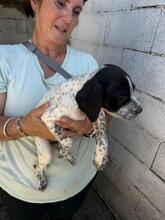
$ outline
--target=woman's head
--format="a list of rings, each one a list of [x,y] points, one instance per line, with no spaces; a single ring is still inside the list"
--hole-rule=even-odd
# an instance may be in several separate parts
[[[28,15],[32,15],[32,17],[35,13],[35,25],[32,39],[34,40],[35,35],[35,39],[39,39],[43,41],[45,45],[64,45],[75,27],[78,24],[79,16],[82,10],[85,0],[26,0],[26,5],[25,5],[28,10],[30,14],[26,13]]]
[[[29,0],[25,0],[24,3],[24,8],[23,6],[25,14],[29,17],[30,16],[34,17],[34,12],[31,6],[31,1]],[[41,4],[43,0],[35,0],[39,3],[37,4]],[[88,1],[89,0],[83,0],[84,3]]]

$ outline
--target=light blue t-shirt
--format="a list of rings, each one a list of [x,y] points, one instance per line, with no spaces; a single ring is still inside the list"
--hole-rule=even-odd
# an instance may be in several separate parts
[[[30,137],[24,137],[14,141],[6,141],[0,142],[0,186],[11,195],[17,198],[28,202],[39,203],[43,203],[59,201],[66,199],[80,192],[90,181],[96,173],[96,169],[92,162],[95,156],[95,140],[93,139],[82,137],[75,137],[74,140],[72,150],[73,155],[77,158],[77,162],[76,166],[72,166],[69,162],[58,158],[58,152],[56,146],[52,144],[52,150],[53,158],[47,170],[48,188],[43,192],[39,191],[36,176],[35,177],[33,166],[36,162],[37,158],[37,153],[34,138],[29,136]],[[45,80],[43,71],[36,56],[30,52],[21,44],[15,45],[0,45],[0,93],[8,92],[4,111],[4,115],[13,116],[21,116],[25,115],[37,105],[47,90],[48,90],[65,80],[61,75],[57,73]],[[83,74],[98,68],[97,62],[95,60],[91,55],[76,50],[67,45],[67,53],[64,61],[62,67],[72,75],[76,75]]]

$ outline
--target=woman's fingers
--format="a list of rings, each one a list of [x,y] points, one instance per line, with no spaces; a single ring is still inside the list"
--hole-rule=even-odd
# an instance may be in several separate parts
[[[41,119],[42,114],[46,111],[49,106],[49,102],[46,103],[34,109],[30,112],[23,118],[22,119],[22,126],[25,131],[28,134],[32,136],[37,136],[41,137],[45,139],[54,140],[54,138],[53,136],[45,125],[43,121]]]
[[[49,106],[49,102],[47,102],[42,105],[34,109],[33,112],[36,112],[34,113],[36,117],[37,116],[40,118],[45,111],[46,111]]]
[[[83,120],[72,120],[71,118],[64,116],[60,118],[60,120],[55,122],[55,124],[56,124],[64,128],[65,129],[70,130],[67,132],[65,133],[69,134],[69,131],[72,132],[73,132],[73,136],[78,135],[89,133],[93,130],[93,126],[89,119],[87,117]]]
[[[75,131],[73,131],[65,129],[62,131],[62,136],[65,137],[74,137],[80,135]]]

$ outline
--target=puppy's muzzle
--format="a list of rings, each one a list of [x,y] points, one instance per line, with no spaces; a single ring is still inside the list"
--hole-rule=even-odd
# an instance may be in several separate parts
[[[137,115],[141,113],[143,109],[142,110],[142,106],[138,106],[134,111],[134,115]]]
[[[119,117],[124,119],[129,120],[133,119],[143,111],[141,110],[143,110],[141,105],[135,97],[131,99],[129,103],[126,104],[126,105],[119,109],[117,113],[116,113]]]

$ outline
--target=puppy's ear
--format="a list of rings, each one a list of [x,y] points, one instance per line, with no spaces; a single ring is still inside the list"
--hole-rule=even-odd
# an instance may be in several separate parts
[[[77,93],[76,98],[77,103],[81,111],[85,113],[90,120],[92,122],[96,121],[98,117],[102,106],[103,98],[103,93],[102,88],[100,84],[93,80],[90,80],[86,82],[81,90]]]
[[[103,103],[103,107],[110,112],[115,112],[120,108],[126,104],[130,99],[130,90],[128,86],[128,88],[122,87],[115,88],[113,85],[109,84],[105,92],[104,97]]]

